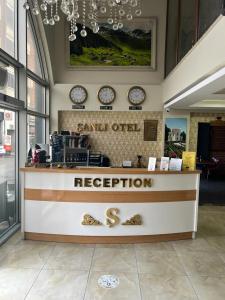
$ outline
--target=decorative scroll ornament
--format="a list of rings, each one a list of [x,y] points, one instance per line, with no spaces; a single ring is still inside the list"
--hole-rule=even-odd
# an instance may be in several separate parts
[[[142,225],[142,219],[140,215],[138,214],[135,215],[131,218],[127,220],[123,223],[121,224],[124,225]]]
[[[82,225],[102,225],[102,223],[94,218],[90,215],[89,214],[85,214],[83,217]]]

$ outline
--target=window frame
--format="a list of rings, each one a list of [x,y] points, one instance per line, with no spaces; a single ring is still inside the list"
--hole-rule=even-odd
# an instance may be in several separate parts
[[[27,96],[26,99],[26,110],[27,114],[26,121],[27,127],[26,125],[27,131],[26,136],[28,136],[28,115],[34,116],[37,117],[44,119],[45,124],[44,127],[45,128],[44,133],[44,141],[46,144],[47,131],[48,125],[47,127],[47,122],[49,122],[49,92],[48,94],[49,87],[49,83],[46,79],[47,76],[48,78],[48,74],[46,74],[46,69],[45,67],[46,63],[45,56],[41,55],[43,54],[43,50],[41,46],[39,45],[38,40],[36,25],[34,18],[30,11],[27,12],[27,17],[26,24],[27,26],[28,19],[29,17],[29,22],[33,36],[37,51],[40,64],[40,66],[42,74],[42,78],[27,67],[26,70],[26,77],[28,80],[28,78],[32,80],[39,85],[44,88],[44,109],[45,113],[42,113],[34,110],[28,109],[27,104]],[[28,61],[27,56],[27,29],[26,32],[26,61]],[[26,81],[26,89],[27,87],[27,80]]]
[[[7,109],[16,112],[16,164],[15,168],[16,182],[16,218],[19,221],[3,234],[0,239],[0,244],[6,240],[15,232],[20,228],[21,214],[21,189],[20,184],[22,179],[19,175],[19,167],[23,167],[27,156],[27,118],[28,114],[43,118],[45,119],[44,134],[44,139],[47,139],[49,127],[50,95],[48,77],[49,79],[48,66],[43,46],[39,42],[41,38],[40,30],[35,17],[23,8],[23,1],[18,0],[14,0],[15,6],[15,10],[14,14],[15,18],[14,46],[15,52],[13,56],[1,48],[0,49],[0,60],[7,64],[11,65],[15,70],[15,97],[8,96],[0,92],[0,108]],[[45,88],[45,114],[39,113],[33,111],[27,110],[27,77],[29,77],[36,82]],[[30,14],[32,27],[32,31],[34,35],[42,70],[42,74],[43,78],[40,77],[27,68],[27,49],[26,45],[27,41],[27,28],[26,30],[28,14]]]
[[[18,55],[19,51],[18,47],[19,43],[18,44],[19,29],[18,18],[19,4],[19,0],[13,0],[14,4],[14,55],[8,54],[7,51],[0,47],[1,52],[2,51],[10,57],[14,59],[17,63],[18,59]]]

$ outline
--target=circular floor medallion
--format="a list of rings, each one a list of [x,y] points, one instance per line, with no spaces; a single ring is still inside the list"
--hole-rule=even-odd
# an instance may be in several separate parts
[[[100,287],[108,289],[116,288],[119,284],[119,278],[114,275],[103,275],[98,279],[98,283]]]

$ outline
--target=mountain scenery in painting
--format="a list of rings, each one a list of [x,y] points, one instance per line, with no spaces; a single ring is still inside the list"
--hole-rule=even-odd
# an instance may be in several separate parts
[[[107,24],[101,24],[99,33],[95,34],[87,26],[87,37],[83,38],[78,32],[76,41],[70,43],[70,65],[73,66],[151,66],[151,37],[152,33],[150,28],[148,31],[141,29],[137,29],[131,30],[124,26],[125,28],[115,31]],[[81,29],[81,25],[78,23],[79,33]]]

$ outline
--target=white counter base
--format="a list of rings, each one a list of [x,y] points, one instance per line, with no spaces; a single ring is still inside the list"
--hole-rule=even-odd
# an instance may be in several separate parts
[[[129,174],[129,170],[123,170],[124,174],[119,173],[118,178],[136,178],[152,178],[152,188],[133,188],[119,186],[113,188],[73,187],[74,177],[100,177],[104,178],[105,174],[85,173],[85,168],[82,172],[73,172],[57,173],[45,171],[25,171],[23,175],[24,183],[22,195],[23,199],[22,226],[26,239],[66,242],[91,243],[125,243],[162,241],[193,238],[197,228],[198,199],[199,185],[199,173],[172,173],[166,172],[159,174],[152,172],[146,172],[137,175]],[[119,221],[115,227],[107,227],[105,212],[110,208],[117,208]],[[82,219],[86,213],[102,223],[102,225],[82,225]],[[142,219],[142,225],[121,225],[136,214],[140,215]],[[107,178],[115,178],[115,173],[107,174]]]

